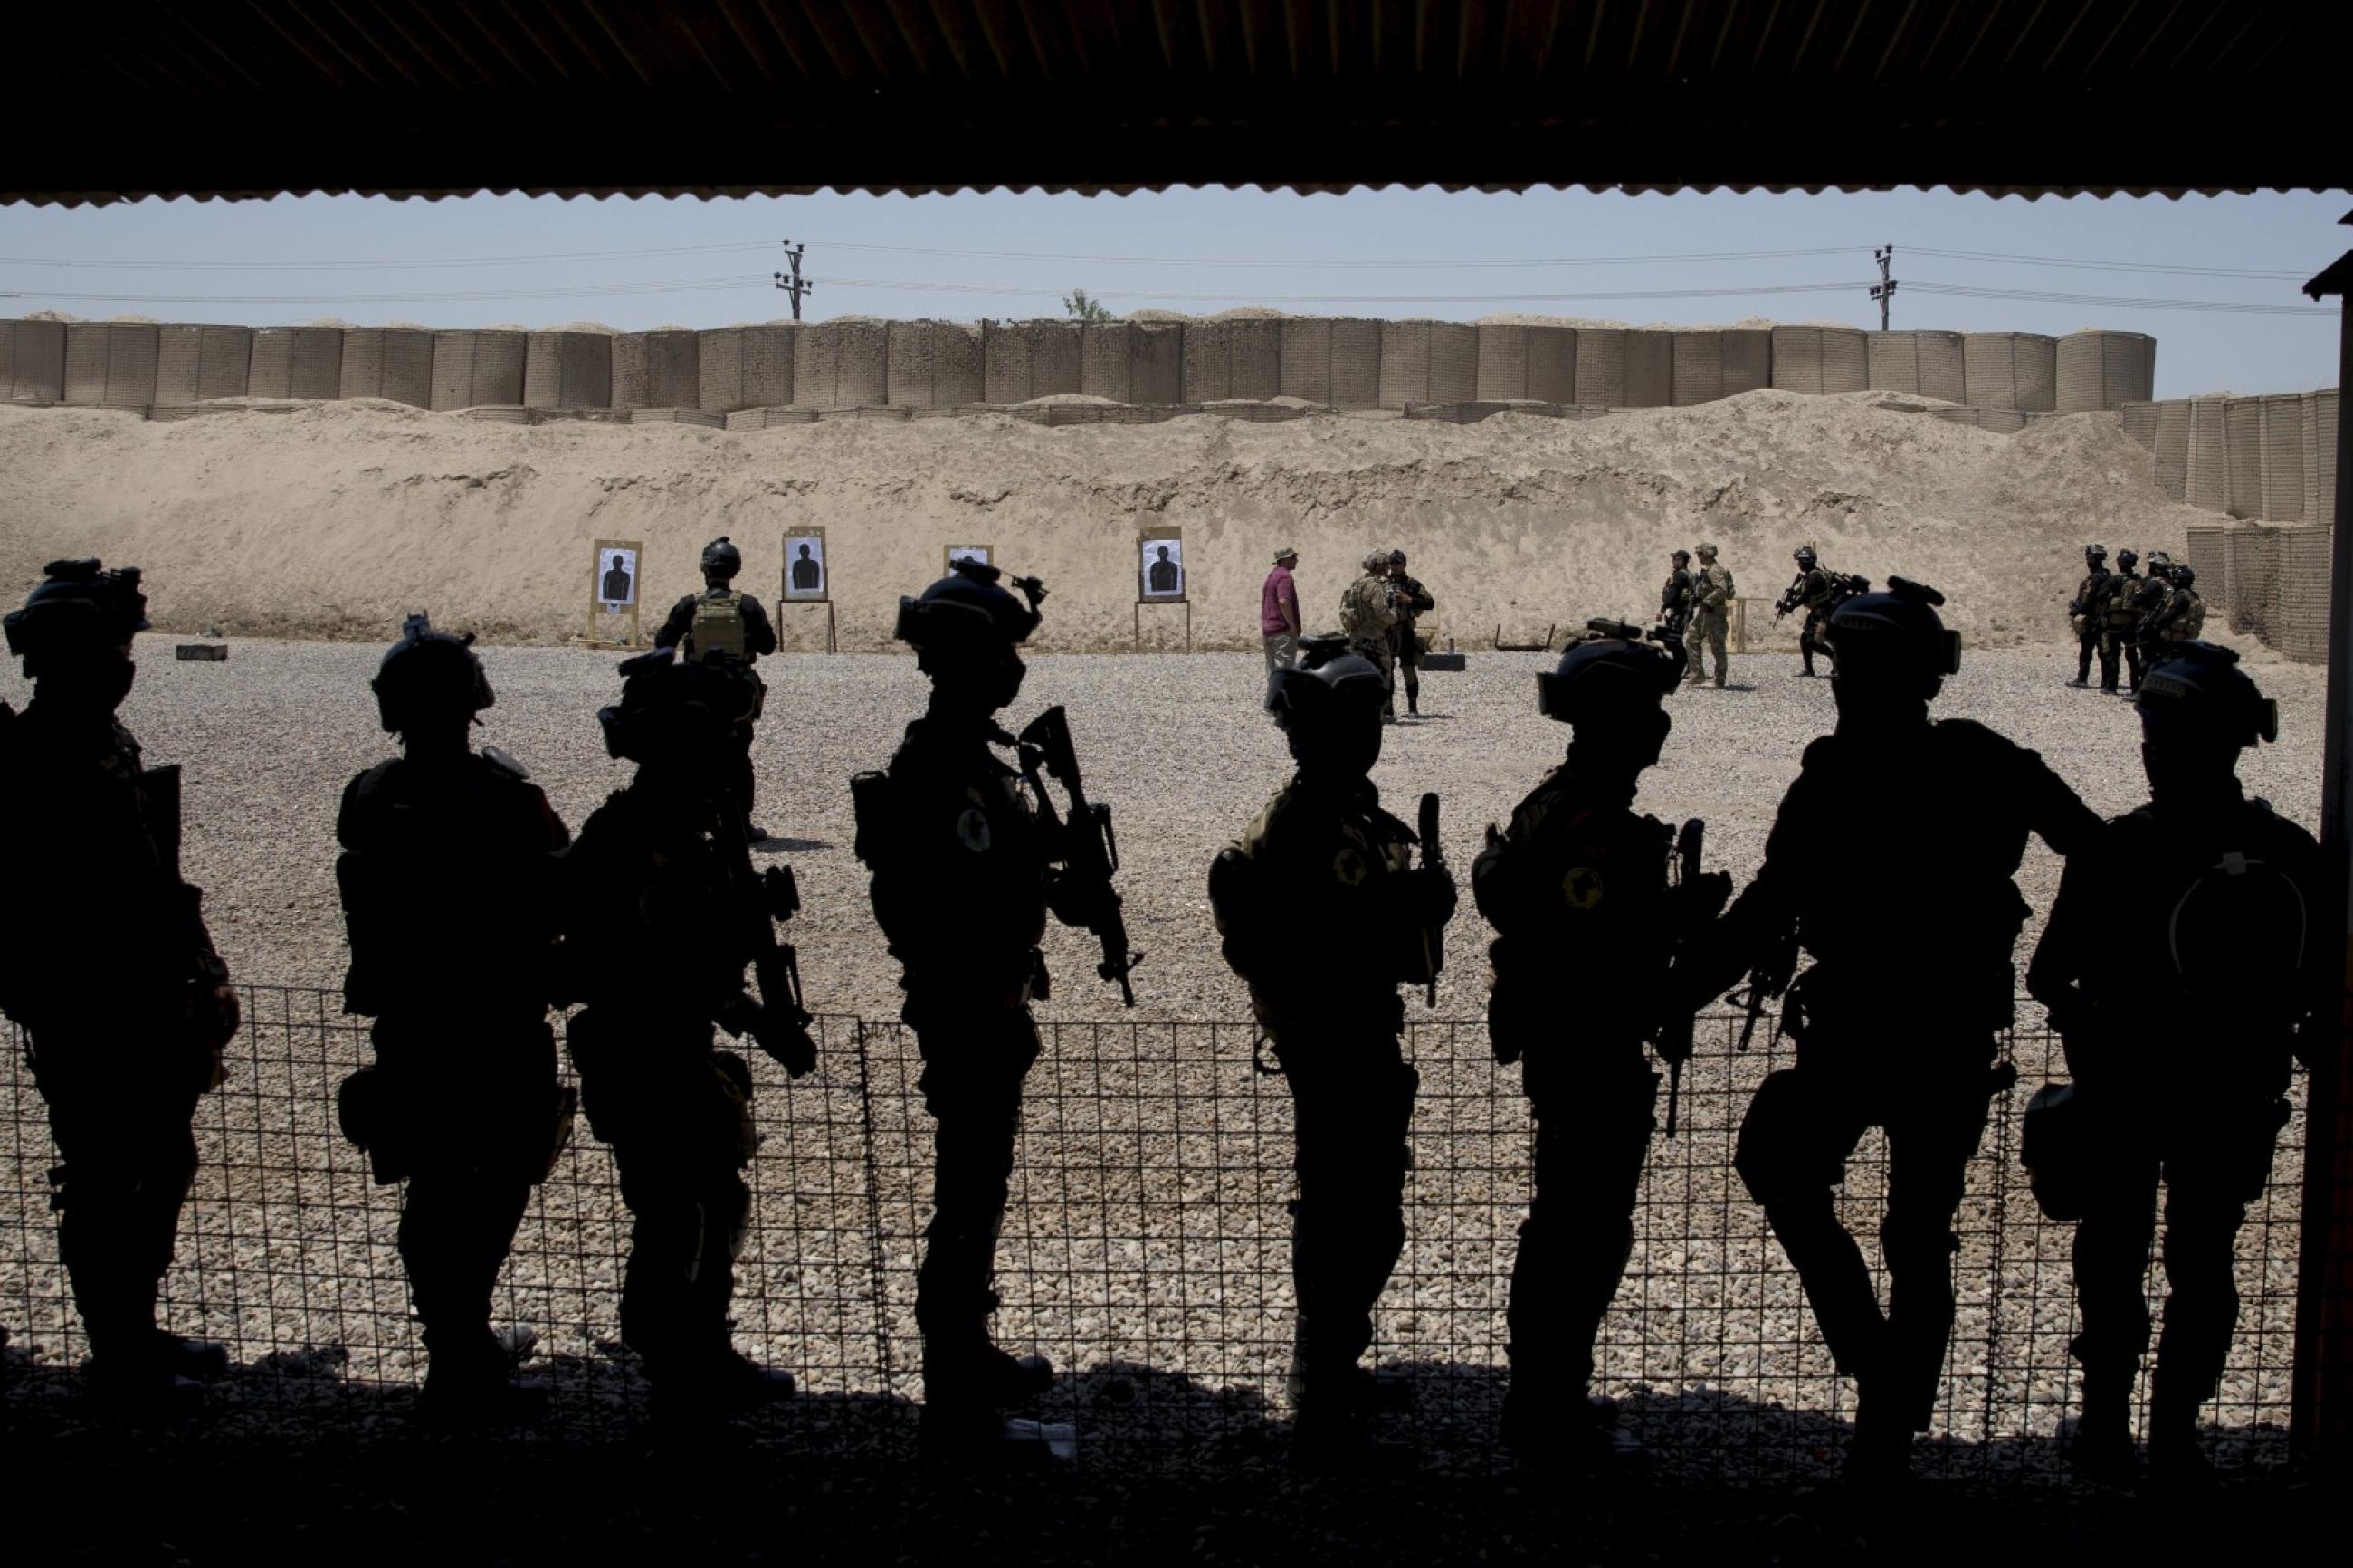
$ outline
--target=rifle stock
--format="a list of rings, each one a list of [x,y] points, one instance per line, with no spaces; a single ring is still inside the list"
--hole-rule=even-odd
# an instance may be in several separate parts
[[[772,867],[760,873],[752,865],[747,819],[731,793],[722,790],[714,795],[715,828],[713,838],[724,868],[730,923],[748,949],[761,999],[757,1006],[729,1010],[736,1016],[720,1020],[733,1033],[747,1036],[796,1079],[816,1068],[817,1048],[807,1028],[813,1018],[803,1005],[797,949],[778,939],[776,924],[791,919],[800,907],[797,881],[789,867]]]

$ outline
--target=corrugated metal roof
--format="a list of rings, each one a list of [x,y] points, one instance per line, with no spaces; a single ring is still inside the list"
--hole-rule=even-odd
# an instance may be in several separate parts
[[[1260,184],[1315,193],[1390,183],[1494,190],[1569,185],[1641,191],[1948,186],[2006,195],[2211,192],[2342,186],[2348,179],[2339,95],[2349,7],[2243,0],[720,0],[664,5],[614,0],[260,0],[198,5],[148,0],[81,0],[12,16],[11,151],[0,172],[0,200],[78,205],[168,194],[235,200],[312,191],[432,198],[486,191],[598,196],[1026,189],[1114,193],[1186,184]]]

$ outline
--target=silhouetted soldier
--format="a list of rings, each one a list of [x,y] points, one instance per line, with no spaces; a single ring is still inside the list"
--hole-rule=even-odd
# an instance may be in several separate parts
[[[1797,1268],[1834,1361],[1860,1390],[1849,1475],[1866,1481],[1902,1476],[1913,1432],[1928,1425],[1954,1312],[1954,1224],[1966,1167],[1986,1124],[1998,1033],[2013,1019],[2013,946],[2029,910],[2012,880],[2031,832],[2064,856],[2094,841],[2099,821],[2037,754],[1970,721],[1931,721],[1927,705],[1959,664],[1958,638],[1935,615],[1941,595],[1899,578],[1840,607],[1827,627],[1836,659],[1837,729],[1807,747],[1801,773],[1783,799],[1760,871],[1723,921],[1715,979],[1727,982],[1747,966],[1779,968],[1776,955],[1793,935],[1816,962],[1790,990],[1786,1016],[1797,1044],[1797,1067],[1767,1075],[1746,1113],[1735,1163]],[[1880,1230],[1891,1297],[1884,1315],[1861,1250],[1839,1219],[1834,1192],[1857,1142],[1871,1126],[1885,1129],[1889,1152],[1887,1210]],[[1825,874],[1825,845],[1884,846],[1907,841],[1924,823],[1936,825],[1936,852],[1906,859],[1900,900],[1885,896],[1894,870]]]
[[[474,753],[469,730],[495,697],[470,639],[435,631],[417,615],[385,657],[373,685],[384,729],[401,737],[404,755],[358,773],[344,789],[337,824],[339,881],[353,954],[344,989],[346,1013],[374,1016],[375,1065],[344,1079],[339,1101],[344,1133],[367,1151],[378,1183],[408,1182],[397,1236],[429,1359],[423,1406],[436,1417],[461,1421],[523,1413],[506,1375],[522,1341],[491,1331],[491,1293],[533,1185],[543,1179],[572,1131],[573,1095],[559,1087],[547,1006],[555,985],[556,860],[570,836],[522,767],[494,747]],[[459,942],[448,910],[469,921]]]
[[[29,1037],[29,1058],[63,1164],[54,1173],[61,1258],[90,1344],[92,1386],[130,1402],[182,1402],[196,1394],[191,1379],[226,1371],[226,1351],[160,1331],[154,1318],[160,1280],[173,1259],[178,1217],[198,1163],[191,1127],[196,1099],[222,1081],[221,1052],[239,1024],[239,1003],[200,915],[200,891],[182,880],[180,770],[143,767],[140,745],[114,716],[134,680],[133,635],[148,626],[137,568],[104,572],[96,559],[51,563],[24,607],[5,616],[6,644],[36,687],[22,716],[0,702],[0,813],[16,830],[0,965],[0,1005]]]
[[[2084,547],[2085,574],[2069,605],[2069,614],[2078,639],[2078,674],[2068,685],[2088,687],[2093,658],[2101,652],[2108,600],[2118,586],[2118,579],[2106,569],[2107,552],[2104,545],[2094,543]],[[2116,675],[2111,658],[2103,666],[2103,685],[2109,691],[2115,689]]]
[[[2103,693],[2116,695],[2120,658],[2129,673],[2129,690],[2137,694],[2144,672],[2141,653],[2135,633],[2140,612],[2137,603],[2145,581],[2137,570],[2139,555],[2129,548],[2117,552],[2117,569],[2111,576],[2110,589],[2101,616],[2100,658]]]
[[[1016,649],[1039,625],[1035,593],[1027,606],[999,584],[998,568],[961,559],[917,599],[902,599],[896,636],[913,646],[933,689],[926,715],[910,724],[887,772],[857,776],[857,854],[872,869],[872,907],[902,970],[903,1020],[914,1032],[924,1067],[919,1083],[935,1126],[934,1206],[917,1277],[916,1320],[923,1336],[923,1440],[935,1452],[997,1439],[1000,1407],[1044,1393],[1053,1374],[1044,1357],[1007,1353],[989,1336],[995,1251],[1008,1196],[1023,1080],[1041,1048],[1029,1003],[1046,993],[1040,942],[1055,892],[1054,866],[1060,854],[1016,772],[992,748],[1014,744],[994,717],[1018,697],[1026,668]]]
[[[1148,570],[1148,590],[1155,595],[1175,595],[1180,586],[1180,574],[1177,565],[1171,560],[1169,547],[1164,544],[1157,547],[1156,557]]]
[[[705,591],[680,599],[653,639],[656,648],[678,647],[687,662],[714,666],[736,675],[738,682],[737,712],[731,721],[732,748],[723,763],[747,825],[754,821],[755,782],[751,755],[755,723],[764,706],[765,686],[754,669],[758,658],[776,653],[779,644],[768,615],[757,597],[732,589],[733,579],[742,572],[743,553],[724,535],[707,544],[700,560]],[[750,830],[754,842],[767,839],[765,831],[754,826]]]
[[[811,546],[804,542],[798,547],[797,557],[791,566],[792,589],[797,593],[812,593],[819,591],[823,584],[822,566],[813,556]]]
[[[1419,616],[1435,608],[1435,600],[1421,582],[1406,572],[1407,555],[1402,550],[1392,550],[1388,554],[1392,600],[1398,619],[1391,632],[1397,665],[1407,698],[1408,712],[1418,716],[1419,667],[1424,650],[1418,631]]]
[[[620,1307],[622,1339],[644,1358],[664,1416],[692,1420],[723,1416],[792,1393],[790,1375],[754,1365],[732,1345],[728,1310],[751,1198],[742,1175],[755,1149],[748,1067],[733,1051],[714,1049],[713,1026],[754,1041],[794,1072],[807,1071],[807,1041],[774,995],[755,1004],[744,990],[745,967],[754,955],[731,861],[748,870],[742,819],[723,782],[739,687],[732,671],[650,653],[625,661],[621,700],[599,713],[609,754],[638,764],[631,781],[590,816],[560,868],[566,990],[586,1005],[568,1021],[567,1040],[592,1131],[612,1146],[623,1199],[636,1218]]]
[[[1694,605],[1694,578],[1690,569],[1691,556],[1689,552],[1679,549],[1671,553],[1671,571],[1661,590],[1658,623],[1662,630],[1681,640],[1689,623]]]
[[[2154,623],[2171,604],[2174,593],[2173,575],[2176,569],[2168,552],[2157,551],[2149,555],[2147,570],[2131,601],[2132,615],[2128,635],[2137,655],[2140,668],[2144,674],[2161,660],[2162,652],[2151,637]]]
[[[2152,1326],[2144,1287],[2159,1175],[2166,1185],[2164,1262],[2170,1289],[2152,1386],[2148,1432],[2150,1466],[2168,1480],[2202,1479],[2210,1471],[2196,1437],[2200,1406],[2216,1394],[2238,1314],[2233,1244],[2247,1205],[2266,1188],[2295,1055],[2310,1057],[2306,1032],[2335,1021],[2329,916],[2337,910],[2312,837],[2243,794],[2234,771],[2242,750],[2276,738],[2276,712],[2225,648],[2190,641],[2147,677],[2138,700],[2151,803],[2115,820],[2069,863],[2028,981],[2062,1034],[2073,1084],[2074,1137],[2060,1154],[2083,1216],[2073,1250],[2083,1329],[2070,1348],[2084,1366],[2084,1405],[2073,1452],[2084,1469],[2118,1478],[2133,1468],[2130,1393]]]
[[[1633,1212],[1651,1131],[1658,1079],[1644,1058],[1643,1040],[1658,1034],[1663,1058],[1689,1049],[1688,1032],[1664,1032],[1670,962],[1683,933],[1722,910],[1731,882],[1721,872],[1669,887],[1672,829],[1630,809],[1641,773],[1657,762],[1672,723],[1661,702],[1677,688],[1685,661],[1680,642],[1646,646],[1632,627],[1597,622],[1540,680],[1540,711],[1574,728],[1566,760],[1516,806],[1506,832],[1491,828],[1472,876],[1479,908],[1500,935],[1489,951],[1495,980],[1488,1012],[1491,1042],[1499,1063],[1519,1062],[1536,1123],[1534,1199],[1520,1235],[1509,1309],[1511,1381],[1503,1415],[1505,1438],[1522,1457],[1599,1460],[1610,1448],[1588,1396],[1594,1341],[1630,1258]]]
[[[1836,673],[1836,653],[1824,634],[1838,595],[1838,575],[1820,567],[1812,545],[1801,545],[1792,553],[1799,571],[1777,609],[1777,615],[1792,609],[1804,612],[1799,635],[1802,676],[1814,677],[1814,656],[1820,651],[1830,658]]]
[[[1417,1076],[1399,1053],[1404,1014],[1397,985],[1430,980],[1435,942],[1456,906],[1456,887],[1441,863],[1409,864],[1416,833],[1383,809],[1367,773],[1380,754],[1385,680],[1369,659],[1337,652],[1337,638],[1309,638],[1308,665],[1272,672],[1266,704],[1283,731],[1298,771],[1210,868],[1209,897],[1228,963],[1249,984],[1255,1018],[1268,1035],[1293,1100],[1299,1196],[1292,1210],[1297,1335],[1290,1384],[1299,1457],[1313,1463],[1362,1447],[1372,1380],[1357,1363],[1372,1342],[1372,1310],[1403,1247],[1401,1198]]]

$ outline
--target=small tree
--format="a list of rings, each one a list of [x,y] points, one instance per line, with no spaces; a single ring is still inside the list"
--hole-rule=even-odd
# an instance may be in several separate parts
[[[1082,322],[1104,321],[1112,319],[1112,313],[1103,302],[1092,297],[1082,287],[1061,300],[1067,314]]]

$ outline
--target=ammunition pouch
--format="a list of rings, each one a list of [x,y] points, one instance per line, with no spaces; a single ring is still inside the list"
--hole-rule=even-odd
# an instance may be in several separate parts
[[[892,826],[889,819],[891,781],[886,772],[864,771],[853,774],[850,781],[855,822],[853,853],[860,862],[871,867]]]
[[[753,1081],[748,1065],[741,1056],[730,1050],[714,1050],[710,1064],[719,1088],[717,1132],[723,1147],[732,1147],[735,1156],[734,1164],[738,1170],[750,1163],[756,1152],[760,1139],[752,1112]]]

